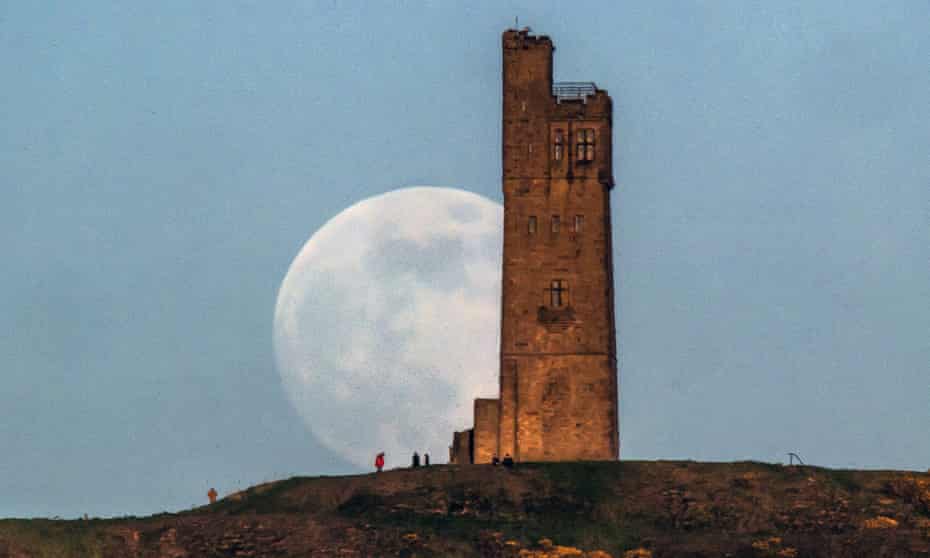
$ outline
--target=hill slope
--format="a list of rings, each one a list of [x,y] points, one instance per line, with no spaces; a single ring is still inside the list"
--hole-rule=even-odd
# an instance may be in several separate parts
[[[82,521],[0,520],[0,557],[85,557],[338,556],[483,556],[696,557],[917,556],[930,554],[930,475],[910,472],[833,470],[811,467],[787,467],[757,463],[626,462],[521,464],[512,470],[488,466],[444,466],[343,477],[296,478],[257,486],[213,504],[181,513],[140,518]]]

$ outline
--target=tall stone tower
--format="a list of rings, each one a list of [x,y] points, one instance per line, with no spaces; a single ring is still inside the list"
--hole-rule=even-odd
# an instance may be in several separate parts
[[[527,30],[508,30],[503,33],[503,186],[504,206],[502,307],[499,399],[476,399],[474,428],[457,434],[449,453],[452,463],[488,463],[493,455],[510,455],[517,461],[611,460],[619,457],[617,363],[616,359],[610,200],[612,177],[612,108],[610,96],[590,82],[552,83],[553,45],[548,36],[531,36]]]
[[[610,96],[592,83],[553,83],[553,45],[549,37],[529,35],[527,31],[507,30],[503,35],[503,175],[504,223],[499,430],[499,455],[510,453],[517,461],[608,460],[619,458],[618,405],[611,234],[610,190],[613,186],[611,154],[612,108]]]

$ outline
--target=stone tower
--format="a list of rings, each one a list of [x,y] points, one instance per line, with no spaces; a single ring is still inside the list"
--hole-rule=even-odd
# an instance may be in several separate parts
[[[474,429],[468,432],[471,456],[453,458],[453,462],[486,463],[492,455],[510,455],[517,461],[612,460],[619,457],[617,364],[615,338],[610,192],[613,185],[611,153],[612,127],[611,98],[591,82],[553,83],[553,42],[546,36],[531,36],[527,30],[508,30],[503,33],[503,186],[504,206],[502,312],[500,359],[500,398],[476,400]]]
[[[618,458],[619,447],[610,196],[613,184],[611,159],[612,117],[610,96],[590,83],[552,83],[553,44],[549,38],[511,30],[503,33],[503,182],[504,210],[499,455],[510,453],[517,461],[546,461]]]

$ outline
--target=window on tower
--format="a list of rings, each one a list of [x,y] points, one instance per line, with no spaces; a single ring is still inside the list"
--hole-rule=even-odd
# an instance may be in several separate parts
[[[551,225],[551,231],[554,233],[558,233],[560,230],[560,216],[558,215],[554,215],[552,216]]]
[[[595,130],[590,128],[585,129],[581,129],[576,132],[576,160],[579,162],[588,162],[594,160],[595,148]]]
[[[563,134],[561,130],[557,130],[554,135],[553,152],[553,159],[556,161],[561,161],[563,157],[563,153],[564,147],[563,143],[564,141]]]
[[[537,231],[537,219],[535,215],[528,218],[528,234],[535,234]]]
[[[549,292],[550,304],[550,308],[561,308],[568,304],[568,289],[566,281],[559,279],[555,279],[551,281],[550,286],[547,290]]]
[[[575,215],[572,228],[572,232],[577,233],[581,233],[583,229],[584,219],[583,215]]]

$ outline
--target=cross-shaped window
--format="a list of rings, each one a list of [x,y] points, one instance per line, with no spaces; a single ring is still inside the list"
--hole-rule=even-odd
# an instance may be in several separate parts
[[[579,162],[586,162],[594,160],[595,148],[595,133],[594,129],[589,128],[587,129],[581,129],[576,132],[576,160]]]
[[[546,289],[550,294],[550,306],[553,308],[560,308],[566,305],[568,296],[568,291],[567,282],[560,279],[551,280],[550,288]]]

